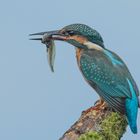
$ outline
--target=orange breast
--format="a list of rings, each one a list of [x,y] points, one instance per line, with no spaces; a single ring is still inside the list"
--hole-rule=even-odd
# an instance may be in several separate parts
[[[79,65],[80,59],[82,53],[82,49],[76,48],[76,56],[78,65]]]

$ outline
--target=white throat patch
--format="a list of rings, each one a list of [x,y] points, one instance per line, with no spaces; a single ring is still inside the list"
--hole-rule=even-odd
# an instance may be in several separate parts
[[[104,49],[100,46],[96,44],[89,41],[85,41],[87,42],[84,42],[84,46],[85,44],[88,48],[89,49],[102,50]]]

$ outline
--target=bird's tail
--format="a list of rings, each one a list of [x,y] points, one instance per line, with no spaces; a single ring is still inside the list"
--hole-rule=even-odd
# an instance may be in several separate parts
[[[137,122],[136,124],[137,118],[138,107],[138,103],[137,102],[137,107],[136,105],[133,101],[132,99],[126,99],[126,114],[129,126],[130,126],[131,131],[135,134],[137,133]]]
[[[135,134],[137,133],[137,121],[136,123],[137,119],[138,107],[138,99],[134,89],[130,81],[128,80],[129,87],[131,92],[132,97],[130,98],[128,98],[125,100],[126,114],[129,126],[130,126],[131,131]]]

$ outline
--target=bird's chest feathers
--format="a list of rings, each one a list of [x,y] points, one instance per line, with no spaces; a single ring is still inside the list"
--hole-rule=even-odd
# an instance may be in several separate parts
[[[83,51],[82,49],[78,48],[76,48],[76,56],[78,64],[79,66],[81,56]]]

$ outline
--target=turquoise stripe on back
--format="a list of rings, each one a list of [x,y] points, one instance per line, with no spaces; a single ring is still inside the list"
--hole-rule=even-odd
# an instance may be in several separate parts
[[[115,57],[112,53],[106,50],[104,50],[104,52],[110,59],[114,65],[123,65],[123,62],[119,60],[116,58]]]

